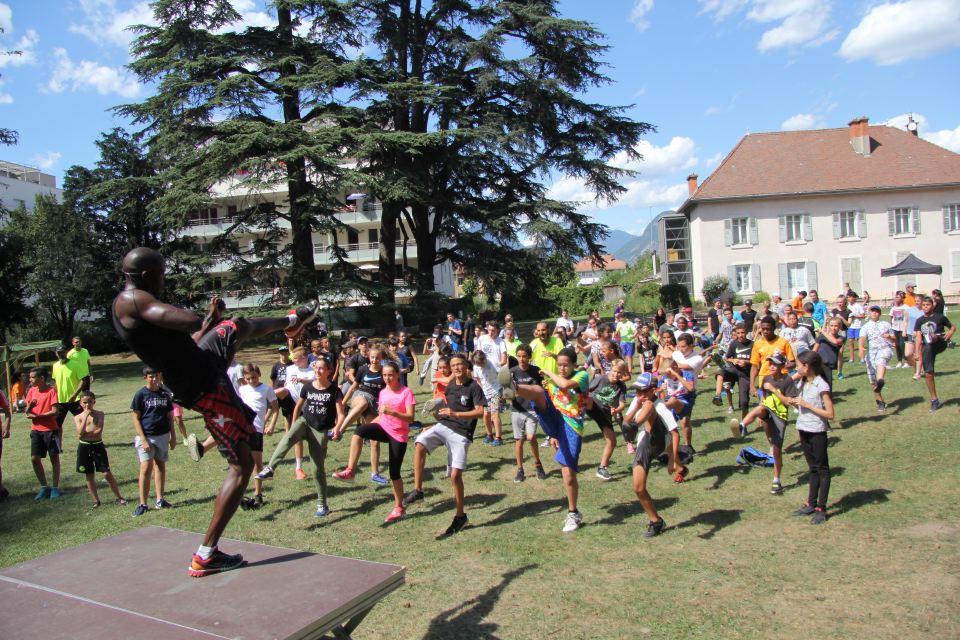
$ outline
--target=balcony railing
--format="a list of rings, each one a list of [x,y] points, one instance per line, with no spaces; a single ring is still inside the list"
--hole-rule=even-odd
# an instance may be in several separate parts
[[[335,212],[336,216],[345,224],[371,222],[378,220],[382,215],[382,204],[365,204],[362,208],[346,207],[338,208]],[[237,214],[214,217],[201,217],[188,220],[185,226],[192,227],[210,225],[221,227],[229,226],[241,218]],[[281,218],[280,226],[288,227],[289,223]]]

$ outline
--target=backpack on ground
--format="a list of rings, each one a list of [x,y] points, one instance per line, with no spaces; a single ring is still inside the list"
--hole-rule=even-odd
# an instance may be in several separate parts
[[[753,447],[744,447],[740,452],[736,459],[737,464],[742,465],[747,465],[757,467],[770,467],[774,466],[774,459],[772,455],[758,450]]]

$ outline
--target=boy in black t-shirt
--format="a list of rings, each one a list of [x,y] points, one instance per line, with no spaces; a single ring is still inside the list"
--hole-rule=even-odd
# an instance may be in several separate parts
[[[143,376],[146,384],[133,397],[131,407],[136,435],[134,445],[137,452],[140,465],[138,481],[139,503],[133,513],[134,517],[142,516],[148,511],[147,501],[152,477],[154,481],[156,498],[155,505],[157,509],[168,508],[172,506],[164,497],[166,474],[166,463],[169,453],[176,445],[176,438],[171,436],[174,429],[172,398],[161,390],[159,382],[159,373],[148,366],[143,368]]]
[[[479,384],[470,377],[471,366],[464,355],[459,353],[450,356],[450,364],[454,376],[445,389],[446,406],[438,410],[440,421],[422,432],[416,439],[414,463],[414,489],[404,497],[402,507],[406,507],[412,503],[423,499],[423,475],[427,455],[440,446],[447,447],[456,513],[451,524],[441,536],[447,536],[457,533],[465,527],[468,520],[464,510],[464,488],[462,475],[467,465],[467,452],[473,438],[478,418],[482,417],[487,400]]]
[[[931,398],[930,407],[930,413],[934,412],[942,406],[938,398],[935,382],[935,360],[937,355],[945,350],[956,329],[945,315],[934,312],[935,302],[931,297],[923,297],[921,305],[924,315],[916,319],[913,329],[915,346],[913,359],[920,353],[926,385]]]
[[[625,406],[624,400],[626,393],[625,381],[630,379],[629,365],[624,360],[618,359],[610,362],[610,370],[606,373],[599,373],[590,380],[588,388],[588,402],[587,415],[594,420],[600,429],[605,440],[605,444],[596,474],[601,480],[607,481],[613,479],[607,468],[616,446],[616,435],[613,427],[615,417],[621,416]]]
[[[715,406],[722,406],[721,392],[726,389],[729,408],[728,413],[733,413],[732,389],[734,384],[738,385],[739,395],[739,407],[741,411],[741,417],[745,417],[749,410],[750,398],[750,358],[754,342],[748,338],[745,323],[739,323],[734,326],[732,338],[723,357],[724,363],[716,375],[716,392],[712,401]]]
[[[325,463],[328,441],[328,431],[340,432],[343,428],[345,417],[341,390],[330,378],[333,369],[325,358],[319,358],[311,364],[316,374],[316,378],[301,387],[299,399],[295,406],[293,415],[294,423],[278,444],[269,462],[256,477],[261,480],[273,477],[275,468],[284,458],[296,442],[306,439],[314,468],[314,478],[318,499],[315,517],[323,517],[329,514],[330,510],[327,503]]]
[[[525,440],[530,443],[531,454],[535,463],[536,473],[538,480],[544,480],[546,476],[540,457],[536,434],[538,422],[536,414],[530,402],[515,397],[511,402],[512,413],[511,418],[515,443],[515,453],[517,469],[514,481],[518,483],[525,481],[525,473],[523,467],[523,444]],[[540,369],[531,363],[532,349],[525,343],[516,348],[517,365],[510,368],[510,374],[516,384],[542,384]]]

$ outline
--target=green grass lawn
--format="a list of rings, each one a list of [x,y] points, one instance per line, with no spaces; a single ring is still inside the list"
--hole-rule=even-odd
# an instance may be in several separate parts
[[[330,517],[315,519],[312,482],[293,481],[292,464],[283,466],[267,485],[264,509],[236,514],[226,534],[232,538],[407,566],[407,584],[376,607],[356,633],[356,638],[817,638],[958,637],[960,617],[960,487],[958,483],[960,350],[951,348],[938,359],[938,383],[944,409],[929,415],[926,389],[905,370],[890,370],[885,394],[891,407],[887,415],[877,416],[862,364],[848,367],[848,378],[835,384],[838,420],[829,438],[833,480],[828,523],[817,528],[789,515],[806,497],[806,469],[793,427],[788,431],[782,497],[769,495],[770,470],[742,469],[734,461],[741,446],[767,447],[763,435],[753,431],[744,442],[730,437],[725,410],[711,406],[705,384],[695,411],[694,444],[698,451],[687,483],[675,485],[662,467],[653,467],[649,487],[670,529],[656,539],[643,539],[646,519],[632,491],[628,454],[622,446],[614,456],[613,481],[603,482],[594,475],[603,440],[593,423],[588,423],[580,479],[584,528],[573,534],[561,534],[565,502],[558,468],[544,449],[548,480],[514,484],[513,446],[492,448],[475,441],[465,477],[470,527],[451,539],[435,541],[454,513],[448,483],[439,477],[446,460],[442,452],[428,459],[427,500],[412,507],[406,520],[384,528],[392,500],[390,491],[362,481],[347,486],[331,480]],[[107,413],[106,435],[112,467],[131,506],[113,506],[106,485],[99,489],[105,506],[93,510],[82,477],[74,472],[76,437],[67,432],[61,501],[33,502],[37,484],[29,462],[29,422],[18,414],[3,453],[4,481],[13,497],[0,505],[0,566],[7,566],[134,527],[158,525],[199,532],[206,528],[225,463],[215,454],[196,464],[178,447],[169,464],[167,496],[175,508],[132,519],[137,467],[129,409],[130,397],[142,383],[135,358],[94,359],[98,408]],[[328,472],[345,464],[348,444],[331,444]],[[266,349],[241,354],[267,370],[274,357]],[[289,593],[263,594],[263,615],[269,616],[271,598],[296,596],[296,583]],[[190,416],[187,428],[201,434],[201,420]],[[412,483],[411,454],[407,455],[404,479]],[[275,435],[265,443],[268,455],[280,438]],[[361,478],[369,477],[364,452]],[[184,565],[193,548],[184,548]]]

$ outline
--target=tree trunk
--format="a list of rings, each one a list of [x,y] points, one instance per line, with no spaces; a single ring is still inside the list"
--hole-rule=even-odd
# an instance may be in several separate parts
[[[378,283],[383,289],[377,296],[377,304],[382,305],[392,305],[395,301],[395,289],[394,282],[396,258],[397,225],[400,216],[401,206],[398,202],[383,203],[379,241],[379,260]]]
[[[426,294],[434,290],[435,284],[433,267],[436,259],[436,244],[430,228],[430,215],[428,207],[421,205],[412,206],[414,225],[413,232],[417,247],[417,260],[416,279],[418,295]]]
[[[290,284],[301,298],[312,294],[316,277],[313,248],[311,218],[311,213],[306,207],[303,200],[308,192],[308,186],[305,160],[302,156],[286,163],[289,207],[289,216],[291,224],[292,280]],[[299,90],[288,88],[283,91],[282,100],[284,122],[299,121],[301,117]],[[292,49],[293,31],[290,8],[282,4],[277,4],[278,32],[288,51]],[[296,76],[296,70],[292,63],[280,65],[280,78]]]

